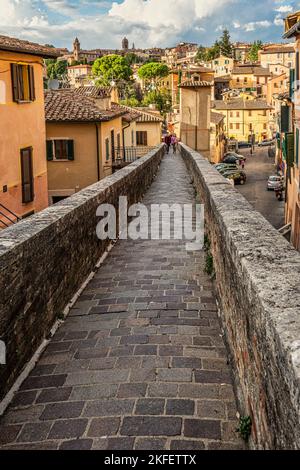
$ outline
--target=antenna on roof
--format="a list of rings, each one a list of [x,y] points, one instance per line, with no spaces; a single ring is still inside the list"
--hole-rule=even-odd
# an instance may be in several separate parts
[[[53,90],[58,90],[60,86],[60,84],[59,80],[55,79],[50,79],[48,82],[48,89]]]

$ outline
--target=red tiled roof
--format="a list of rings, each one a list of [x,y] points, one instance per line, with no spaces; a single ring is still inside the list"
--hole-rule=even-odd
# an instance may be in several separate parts
[[[120,117],[126,114],[126,110],[116,109],[101,110],[97,107],[93,99],[83,95],[81,95],[70,89],[65,89],[61,90],[53,90],[45,92],[45,116],[47,122],[94,122],[109,121],[117,117]]]
[[[130,113],[135,112],[139,114],[140,115],[136,118],[137,122],[163,122],[163,118],[159,114],[152,111],[147,108],[142,108],[144,107],[138,108],[134,108],[123,105],[119,105],[122,109],[126,110]]]
[[[93,86],[80,86],[74,90],[78,95],[85,96],[96,99],[110,97],[111,93],[111,88],[107,87]]]
[[[46,58],[55,58],[61,55],[57,49],[23,40],[6,36],[0,35],[0,51],[4,50],[34,55]]]
[[[237,98],[238,99],[226,100],[218,100],[212,101],[211,106],[213,109],[222,110],[239,110],[246,109],[244,110],[266,109],[273,109],[273,107],[269,105],[266,101],[262,100],[245,100]]]
[[[184,88],[189,88],[206,87],[210,87],[212,86],[212,82],[202,81],[190,80],[186,80],[179,85],[179,87]]]
[[[225,119],[225,116],[223,114],[215,112],[212,111],[211,114],[211,123],[215,124],[219,124],[220,123]]]

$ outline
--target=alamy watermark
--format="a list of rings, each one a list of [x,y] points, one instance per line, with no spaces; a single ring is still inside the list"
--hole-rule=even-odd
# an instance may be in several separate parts
[[[186,251],[197,251],[202,249],[204,245],[204,205],[200,204],[153,204],[149,206],[140,203],[132,205],[128,208],[128,201],[126,196],[120,196],[119,201],[118,212],[112,204],[103,204],[98,207],[96,214],[101,219],[96,228],[97,235],[100,240],[114,240],[118,239],[145,240],[186,240]]]
[[[6,346],[4,342],[5,341],[0,340],[0,365],[5,365],[6,363]]]

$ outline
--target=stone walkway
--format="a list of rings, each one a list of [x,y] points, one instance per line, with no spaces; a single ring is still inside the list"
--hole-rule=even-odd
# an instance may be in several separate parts
[[[129,241],[119,241],[71,311],[70,315],[51,341],[35,368],[23,384],[0,422],[0,443],[2,449],[133,449],[166,450],[238,449],[243,447],[235,431],[237,426],[236,405],[211,282],[203,272],[204,256],[202,252],[186,252],[184,241]],[[180,155],[164,157],[158,176],[146,194],[143,203],[190,203],[195,201],[195,193]]]

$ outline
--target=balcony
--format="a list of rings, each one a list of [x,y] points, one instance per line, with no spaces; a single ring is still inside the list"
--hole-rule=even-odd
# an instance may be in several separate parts
[[[124,167],[136,161],[147,154],[158,147],[142,146],[131,146],[129,147],[120,147],[115,150],[115,157],[113,160],[113,168],[116,170]]]

